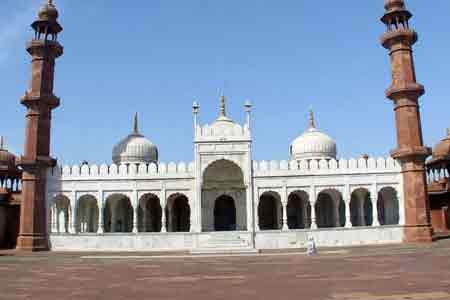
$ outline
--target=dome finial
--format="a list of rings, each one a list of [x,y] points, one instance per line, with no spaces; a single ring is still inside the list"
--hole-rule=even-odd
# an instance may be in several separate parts
[[[134,116],[133,131],[134,134],[139,134],[138,119],[138,113],[136,112]]]
[[[220,116],[222,117],[226,116],[226,99],[223,93],[222,94],[220,98]]]
[[[312,108],[310,108],[309,115],[309,127],[311,128],[315,128],[315,122],[314,113]]]

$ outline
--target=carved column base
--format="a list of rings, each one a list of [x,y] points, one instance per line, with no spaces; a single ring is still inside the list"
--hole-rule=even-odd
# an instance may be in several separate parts
[[[404,231],[405,236],[404,237],[404,242],[407,243],[430,243],[432,242],[433,230],[430,224],[426,225],[415,225],[417,226],[409,225],[405,226]]]
[[[22,235],[18,237],[16,249],[22,251],[34,252],[43,251],[50,251],[48,237],[45,235],[32,235],[28,236]]]

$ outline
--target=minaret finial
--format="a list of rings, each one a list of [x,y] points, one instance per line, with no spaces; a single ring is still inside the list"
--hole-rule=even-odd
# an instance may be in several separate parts
[[[309,115],[309,127],[311,128],[315,128],[315,122],[314,113],[312,108],[310,108]]]
[[[138,119],[138,113],[136,112],[134,116],[133,131],[134,134],[139,134]]]
[[[223,93],[222,94],[220,98],[220,115],[221,117],[225,117],[226,115],[226,99]]]

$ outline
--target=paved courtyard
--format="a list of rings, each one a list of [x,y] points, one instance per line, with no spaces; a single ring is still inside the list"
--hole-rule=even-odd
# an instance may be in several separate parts
[[[172,258],[162,254],[158,257],[143,253],[79,253],[75,254],[45,253],[22,255],[12,252],[0,252],[0,299],[10,300],[19,299],[110,299],[234,299],[289,299],[376,300],[421,300],[450,299],[450,240],[445,240],[426,246],[407,245],[399,246],[365,247],[346,249],[322,249],[319,255],[312,258],[300,253],[267,253],[249,256],[194,256],[180,255]]]

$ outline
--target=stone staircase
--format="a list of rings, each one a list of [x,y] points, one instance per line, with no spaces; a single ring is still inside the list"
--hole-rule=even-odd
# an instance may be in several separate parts
[[[258,253],[258,251],[252,247],[251,242],[248,238],[248,236],[243,236],[242,234],[233,232],[215,232],[210,234],[209,238],[206,240],[201,242],[198,248],[191,250],[191,254],[231,254]]]

